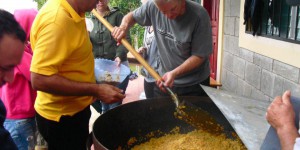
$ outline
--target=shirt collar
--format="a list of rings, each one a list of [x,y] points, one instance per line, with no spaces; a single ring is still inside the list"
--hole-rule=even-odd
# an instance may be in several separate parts
[[[62,8],[63,6],[67,11],[68,12],[69,12],[72,18],[75,22],[79,22],[83,20],[84,20],[85,17],[84,14],[81,16],[76,12],[66,0],[59,0],[57,1],[61,1]]]

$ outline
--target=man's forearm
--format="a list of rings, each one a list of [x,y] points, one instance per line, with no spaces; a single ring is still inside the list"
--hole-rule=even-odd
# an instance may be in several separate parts
[[[293,124],[292,126],[285,128],[278,130],[280,129],[277,129],[277,133],[279,137],[282,150],[292,150],[294,146],[296,138],[300,136],[299,135],[295,126]]]
[[[193,70],[199,66],[204,62],[204,58],[196,56],[191,56],[179,66],[173,70],[172,71],[174,74],[175,72],[176,77],[183,75]]]
[[[78,82],[67,79],[61,76],[57,75],[46,76],[34,73],[31,73],[32,85],[34,89],[45,92],[58,95],[73,96],[88,96],[86,95],[94,96],[95,90],[97,85],[92,83],[90,83]]]
[[[133,17],[133,12],[129,12],[128,14],[123,17],[125,18],[123,18],[120,26],[118,27],[123,28],[127,31],[129,31],[129,30],[136,22]]]

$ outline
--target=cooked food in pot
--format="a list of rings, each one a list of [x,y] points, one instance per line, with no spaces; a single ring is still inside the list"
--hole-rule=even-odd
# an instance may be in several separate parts
[[[132,150],[186,150],[215,150],[219,149],[226,150],[246,150],[246,148],[242,143],[240,140],[232,139],[226,137],[225,134],[220,134],[218,135],[209,133],[205,131],[201,130],[194,130],[194,131],[184,134],[178,133],[180,132],[175,133],[171,133],[161,137],[157,138],[151,138],[149,141],[133,147]]]
[[[100,116],[95,122],[93,126],[93,141],[95,149],[127,150],[136,149],[144,149],[155,150],[160,148],[158,147],[143,148],[138,146],[143,146],[148,142],[153,146],[159,146],[157,143],[151,143],[151,140],[158,140],[162,138],[159,143],[163,143],[160,146],[165,146],[161,149],[167,150],[170,149],[174,150],[181,149],[191,150],[208,149],[234,149],[246,149],[240,141],[237,142],[238,136],[230,124],[215,104],[207,97],[179,97],[180,99],[184,99],[200,107],[212,115],[215,119],[217,124],[220,125],[221,132],[217,132],[196,127],[189,124],[175,117],[174,112],[176,111],[175,106],[171,98],[163,98],[132,102],[115,108]],[[236,148],[234,145],[226,146],[226,144],[236,143],[242,148]],[[171,135],[176,136],[175,141],[171,142]],[[189,137],[195,133],[199,134],[194,137]],[[163,145],[164,141],[168,141],[167,145]],[[215,146],[221,146],[221,148],[215,148]],[[166,135],[168,139],[164,139]],[[174,132],[174,127],[177,132]],[[174,145],[179,145],[178,148]],[[192,146],[196,146],[193,149]]]

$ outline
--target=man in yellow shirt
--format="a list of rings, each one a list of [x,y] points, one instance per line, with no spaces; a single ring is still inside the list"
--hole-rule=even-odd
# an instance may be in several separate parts
[[[84,13],[90,11],[96,6],[97,0],[48,0],[38,14],[33,24],[31,32],[31,43],[33,51],[33,55],[31,67],[32,86],[38,91],[35,106],[37,113],[36,117],[38,129],[47,142],[49,150],[54,149],[70,149],[74,150],[79,149],[85,149],[85,144],[89,133],[88,128],[89,120],[91,113],[89,106],[93,101],[93,97],[100,99],[106,103],[112,103],[121,100],[125,97],[120,89],[110,85],[104,84],[96,84],[94,74],[94,59],[92,51],[92,47],[86,27]]]

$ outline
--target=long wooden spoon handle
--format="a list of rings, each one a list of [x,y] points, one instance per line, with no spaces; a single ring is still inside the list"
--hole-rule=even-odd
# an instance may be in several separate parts
[[[162,79],[158,73],[147,63],[144,59],[131,45],[124,37],[121,41],[121,42],[131,53],[141,64],[150,74],[151,76],[157,80],[161,80]],[[113,27],[108,21],[98,14],[96,10],[94,9],[93,8],[92,12],[107,29],[112,33]]]

